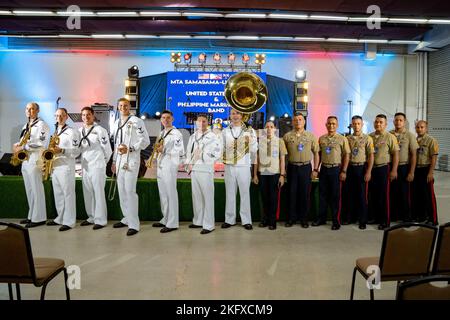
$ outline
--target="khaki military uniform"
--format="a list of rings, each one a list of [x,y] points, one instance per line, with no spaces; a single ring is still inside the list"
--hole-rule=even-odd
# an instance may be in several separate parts
[[[436,199],[434,189],[434,181],[427,182],[427,178],[432,157],[439,154],[439,146],[437,140],[427,134],[422,137],[417,137],[417,140],[419,147],[417,151],[417,164],[415,172],[415,177],[413,185],[413,217],[419,221],[422,221],[426,218],[431,223],[437,226],[438,222]]]
[[[326,217],[328,205],[330,205],[332,212],[333,225],[338,226],[341,224],[341,208],[342,184],[339,178],[340,169],[343,156],[350,153],[349,141],[343,136],[337,133],[332,136],[327,134],[320,137],[319,141],[321,160],[321,168],[319,178],[319,212],[318,223],[321,224],[326,221]]]
[[[313,155],[319,152],[319,145],[316,137],[310,132],[304,130],[300,133],[293,130],[284,135],[283,139],[285,143],[288,153],[287,160],[288,164],[287,173],[287,177],[289,193],[289,207],[288,222],[294,223],[298,220],[301,220],[302,224],[306,224],[309,215],[310,203],[311,173],[312,169],[311,162]],[[315,164],[316,168],[319,165]]]

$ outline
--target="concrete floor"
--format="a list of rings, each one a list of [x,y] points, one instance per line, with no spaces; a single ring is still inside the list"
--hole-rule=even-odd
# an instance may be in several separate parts
[[[126,237],[126,229],[112,229],[113,220],[106,228],[94,232],[90,227],[81,227],[62,233],[57,231],[57,227],[39,227],[30,230],[34,256],[63,258],[67,265],[78,265],[81,270],[81,290],[71,290],[72,299],[349,299],[352,269],[356,258],[363,256],[376,256],[380,252],[382,233],[370,226],[363,232],[355,226],[343,226],[340,231],[330,231],[330,225],[306,229],[302,229],[297,225],[291,228],[280,227],[274,232],[256,227],[250,232],[238,226],[223,230],[218,222],[215,232],[201,236],[198,229],[187,229],[188,223],[182,223],[179,231],[160,235],[159,230],[151,227],[151,222],[143,222],[140,234],[133,237]],[[450,221],[450,173],[436,172],[436,193],[440,223]],[[47,290],[47,299],[64,299],[63,279],[62,274],[52,281]],[[381,289],[375,292],[376,299],[393,299],[395,295],[395,283],[383,283]],[[38,299],[40,291],[31,285],[23,285],[22,290],[22,299]],[[356,299],[369,299],[363,278],[357,276]],[[0,300],[8,299],[7,286],[0,283]]]

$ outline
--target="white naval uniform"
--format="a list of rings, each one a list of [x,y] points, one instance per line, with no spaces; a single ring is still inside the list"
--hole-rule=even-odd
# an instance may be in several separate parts
[[[146,148],[151,143],[143,121],[134,115],[130,115],[128,119],[122,122],[121,117],[115,121],[112,132],[115,148],[113,160],[116,166],[117,182],[121,210],[124,216],[121,222],[129,227],[129,229],[140,230],[140,225],[138,211],[139,198],[136,192],[136,187],[140,164],[140,151]],[[123,143],[130,150],[121,156],[118,152],[118,146]]]
[[[80,141],[80,136],[78,130],[67,126],[64,128],[58,128],[57,132],[59,136],[59,142],[58,147],[62,149],[61,153],[55,155],[55,159],[53,163],[52,179],[52,183],[56,208],[57,212],[57,216],[54,222],[74,228],[76,221],[76,205],[75,182],[75,158],[79,155],[80,151],[78,146]]]
[[[112,154],[108,131],[95,123],[91,128],[79,128],[81,139],[79,146],[81,149],[82,183],[85,208],[88,216],[88,222],[104,226],[107,224],[107,211],[105,194],[106,172],[106,166]]]
[[[163,149],[162,153],[158,154],[157,161],[157,181],[163,218],[159,221],[168,228],[178,228],[179,224],[179,211],[177,187],[177,177],[178,167],[180,163],[180,158],[184,157],[184,147],[182,133],[173,126],[170,130],[163,130],[160,134],[159,138],[164,138]]]
[[[193,209],[193,225],[201,226],[205,229],[210,231],[214,230],[215,224],[214,199],[214,164],[222,155],[221,139],[214,133],[208,129],[205,133],[198,131],[191,135],[187,146],[186,155],[186,165],[192,165],[191,178]]]
[[[46,205],[44,188],[42,179],[43,173],[41,167],[37,165],[37,161],[40,160],[41,154],[46,147],[48,143],[50,128],[42,119],[38,118],[31,123],[31,133],[29,141],[24,145],[24,149],[29,152],[29,159],[22,162],[21,170],[24,182],[29,207],[28,218],[33,222],[41,222],[47,219]],[[24,134],[27,127],[26,124],[22,129]]]
[[[243,127],[235,127],[229,126],[222,131],[223,145],[225,151],[227,146],[233,145],[235,138],[245,139],[244,136],[250,136],[249,152],[234,164],[225,164],[225,179],[226,197],[225,222],[232,225],[236,224],[236,196],[237,188],[239,188],[240,200],[240,216],[242,225],[251,224],[252,222],[251,216],[250,197],[251,172],[250,167],[257,151],[258,146],[256,134],[252,128],[248,128],[247,132],[243,132]],[[228,148],[229,150],[233,148]]]

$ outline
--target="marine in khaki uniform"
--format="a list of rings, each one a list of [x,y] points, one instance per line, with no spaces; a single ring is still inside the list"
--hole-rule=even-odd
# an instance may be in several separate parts
[[[326,217],[328,205],[331,207],[332,215],[332,230],[336,230],[340,229],[341,219],[341,196],[342,184],[346,177],[350,151],[348,140],[343,136],[337,133],[338,123],[337,117],[330,115],[327,119],[326,126],[328,133],[319,138],[320,154],[320,159],[321,167],[319,177],[319,214],[318,219],[311,225],[316,226],[326,224]]]
[[[393,216],[395,215],[397,219],[400,219],[407,222],[411,220],[411,190],[416,164],[416,155],[418,147],[415,135],[405,128],[406,120],[406,115],[403,113],[396,113],[394,117],[394,122],[395,130],[390,131],[397,139],[399,146],[399,162],[397,179],[393,181],[390,189],[391,211]]]
[[[437,141],[427,133],[428,131],[428,125],[426,121],[420,119],[416,125],[417,140],[419,147],[417,151],[417,163],[413,187],[414,200],[413,203],[413,209],[414,218],[418,219],[418,221],[423,221],[425,217],[428,223],[437,226],[438,222],[436,200],[434,189],[434,168],[436,164],[439,151],[439,147]]]
[[[399,148],[396,137],[387,131],[386,132],[387,118],[383,113],[376,116],[374,123],[375,132],[370,133],[374,144],[374,165],[372,171],[372,177],[369,189],[370,193],[369,206],[369,211],[373,214],[375,221],[379,223],[378,229],[382,230],[390,226],[390,213],[389,196],[390,182],[397,178],[397,171],[399,155]]]
[[[352,117],[352,127],[354,131],[352,135],[347,136],[347,138],[351,152],[345,188],[346,190],[347,213],[351,217],[349,219],[358,217],[359,227],[361,229],[366,229],[367,217],[368,195],[368,184],[371,178],[371,174],[374,158],[374,148],[372,138],[368,135],[362,133],[363,121],[362,117],[357,115]]]
[[[288,155],[287,159],[288,163],[287,169],[287,173],[289,196],[289,209],[288,218],[286,223],[286,227],[291,227],[299,219],[303,228],[309,227],[307,220],[309,214],[310,204],[310,198],[311,180],[317,178],[319,162],[319,146],[316,137],[311,133],[305,130],[305,119],[301,112],[295,112],[293,119],[293,130],[285,134],[283,138],[287,149]],[[313,167],[311,163],[313,159]]]
[[[287,153],[284,141],[278,137],[274,122],[268,121],[265,126],[265,130],[259,130],[260,135],[258,144],[259,148],[257,155],[257,162],[254,168],[253,183],[259,184],[264,206],[264,213],[261,219],[260,227],[264,227],[269,226],[270,231],[276,229],[276,216],[281,189],[285,182],[286,173],[285,172],[285,157]]]

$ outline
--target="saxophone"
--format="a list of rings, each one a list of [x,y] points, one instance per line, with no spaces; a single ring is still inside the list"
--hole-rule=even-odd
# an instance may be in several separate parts
[[[13,156],[11,157],[10,164],[14,166],[18,166],[19,165],[24,161],[28,160],[29,158],[29,152],[25,150],[19,150],[21,151],[14,152]],[[21,139],[20,143],[19,141],[19,146],[23,146],[29,141],[31,134],[31,128],[28,129]]]
[[[153,150],[151,155],[145,164],[147,168],[152,168],[154,159],[157,154],[158,154],[157,149],[159,149],[160,146],[164,144],[164,140],[162,137],[156,141],[153,147]]]
[[[59,136],[55,133],[50,139],[49,145],[47,149],[42,153],[41,159],[43,162],[43,181],[48,180],[48,178],[51,172],[53,167],[53,163],[56,158],[56,155],[54,150],[56,146],[58,146],[60,140]]]

